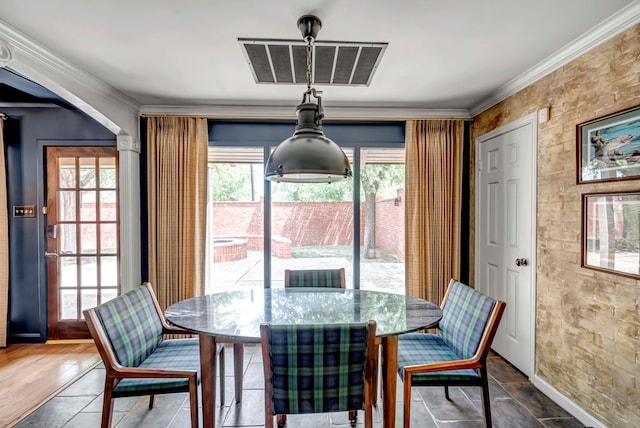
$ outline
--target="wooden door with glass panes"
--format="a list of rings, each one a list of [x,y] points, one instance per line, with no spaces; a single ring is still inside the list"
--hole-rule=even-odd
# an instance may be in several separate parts
[[[47,147],[46,152],[47,165],[46,250],[48,294],[48,339],[90,338],[89,333],[81,312],[113,298],[118,294],[119,215],[118,200],[118,172],[117,151],[115,147]]]

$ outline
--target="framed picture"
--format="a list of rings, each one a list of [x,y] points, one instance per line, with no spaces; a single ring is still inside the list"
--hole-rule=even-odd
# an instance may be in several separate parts
[[[626,192],[622,193],[604,193],[582,194],[582,214],[583,215],[581,265],[584,267],[640,279],[640,192]]]
[[[632,108],[582,123],[577,125],[578,184],[607,181],[635,179],[640,177],[640,106]]]

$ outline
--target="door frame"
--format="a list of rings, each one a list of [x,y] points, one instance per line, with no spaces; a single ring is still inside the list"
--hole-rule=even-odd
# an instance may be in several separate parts
[[[478,224],[479,203],[478,191],[480,184],[480,174],[481,156],[480,145],[496,137],[531,124],[531,145],[529,152],[532,164],[531,179],[532,191],[530,197],[531,206],[533,210],[530,230],[531,238],[530,260],[531,264],[531,287],[530,302],[531,306],[530,335],[530,352],[528,372],[524,374],[531,378],[535,376],[535,353],[536,323],[537,265],[537,180],[538,114],[534,112],[480,136],[475,139],[476,166],[475,183],[475,226],[476,230],[474,244],[475,251],[474,256],[474,284],[479,284],[479,249],[480,245],[478,229],[483,226]]]

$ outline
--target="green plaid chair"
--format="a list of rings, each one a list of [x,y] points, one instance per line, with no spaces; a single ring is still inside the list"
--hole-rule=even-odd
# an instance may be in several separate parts
[[[343,267],[338,269],[297,270],[285,270],[285,278],[284,287],[315,287],[338,288],[345,288],[345,270]]]
[[[398,353],[398,372],[404,383],[404,428],[410,427],[411,386],[444,386],[446,398],[450,400],[448,386],[478,386],[482,387],[483,409],[485,426],[491,427],[490,403],[486,363],[488,353],[506,305],[505,302],[495,300],[455,280],[451,280],[442,303],[443,315],[438,327],[438,334],[409,333],[399,336]]]
[[[149,410],[153,407],[154,395],[179,392],[189,392],[192,427],[198,427],[198,409],[197,386],[199,380],[200,358],[199,342],[197,338],[189,339],[163,339],[163,334],[186,334],[185,330],[169,326],[162,314],[160,307],[150,284],[146,283],[141,286],[94,308],[83,311],[85,319],[106,368],[102,419],[101,428],[111,428],[113,399],[120,397],[150,395]],[[220,363],[220,387],[221,403],[224,403],[224,349],[220,345],[217,350]]]
[[[282,426],[286,420],[280,415],[364,410],[365,427],[372,428],[372,411],[373,407],[371,382],[374,374],[373,354],[375,347],[376,324],[374,320],[367,323],[326,325],[320,324],[292,325],[278,325],[262,324],[261,329],[261,338],[265,383],[265,428],[273,428],[273,415],[278,415],[278,426]]]
[[[339,268],[337,269],[294,270],[285,270],[285,276],[284,287],[315,287],[338,288],[346,288],[346,283],[345,268]],[[373,393],[372,400],[375,404],[377,401],[378,379],[376,374],[372,384]],[[375,373],[378,373],[379,348],[377,344],[376,346],[374,360]],[[356,421],[356,412],[350,412],[349,419],[354,422]]]

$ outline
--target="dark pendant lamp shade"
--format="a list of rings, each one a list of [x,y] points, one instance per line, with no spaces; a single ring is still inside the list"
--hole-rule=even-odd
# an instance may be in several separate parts
[[[271,181],[282,182],[319,183],[327,183],[346,180],[352,176],[351,166],[347,157],[340,147],[330,139],[325,136],[320,123],[314,120],[318,115],[318,105],[313,103],[304,103],[299,105],[297,110],[298,122],[293,136],[279,144],[269,157],[265,170],[265,178]]]
[[[277,182],[315,183],[328,183],[346,180],[352,176],[352,171],[347,156],[337,144],[325,136],[322,127],[321,121],[324,115],[322,109],[321,92],[311,88],[311,46],[321,26],[320,20],[312,15],[305,15],[298,20],[298,26],[307,45],[307,90],[304,94],[302,103],[298,105],[297,110],[298,123],[295,129],[293,136],[280,143],[269,156],[265,170],[265,179]],[[317,98],[317,103],[311,102],[311,96]]]

